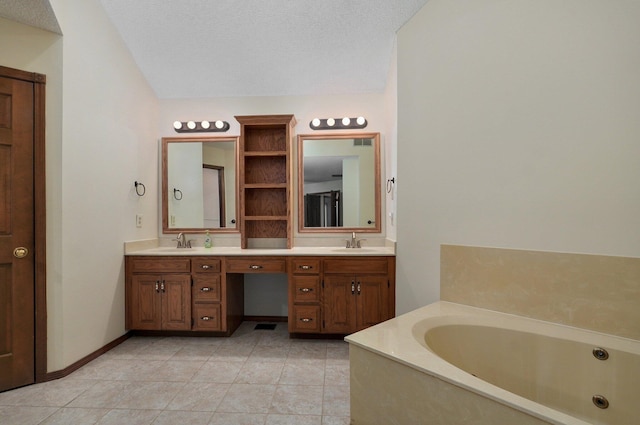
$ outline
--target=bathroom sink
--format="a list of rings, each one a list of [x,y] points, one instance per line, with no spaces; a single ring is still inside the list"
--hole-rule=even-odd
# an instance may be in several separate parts
[[[343,253],[357,254],[364,253],[370,253],[377,252],[379,251],[375,249],[361,248],[336,248],[331,250],[332,252]]]
[[[154,252],[171,253],[187,253],[192,252],[194,248],[186,248],[166,247],[161,247],[157,248],[154,248],[150,251]]]

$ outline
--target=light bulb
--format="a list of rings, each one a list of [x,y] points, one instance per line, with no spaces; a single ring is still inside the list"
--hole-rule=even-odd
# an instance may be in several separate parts
[[[208,121],[202,121],[201,123],[201,127],[204,129],[209,129],[210,127],[210,122]]]
[[[321,122],[319,118],[314,118],[311,123],[313,127],[319,127]]]
[[[344,126],[348,126],[349,125],[351,120],[349,119],[351,118],[345,117],[342,119],[342,123]]]
[[[187,123],[187,127],[192,130],[196,128],[196,123],[193,121],[188,121]]]
[[[328,126],[331,127],[335,125],[335,120],[332,118],[328,118],[327,121],[326,120]]]
[[[356,119],[356,123],[359,125],[364,125],[365,121],[366,121],[364,117],[361,116]]]
[[[175,121],[173,124],[174,129],[178,130],[182,128],[182,122],[179,121]]]
[[[215,127],[218,129],[222,129],[224,126],[224,122],[219,120],[215,121]]]

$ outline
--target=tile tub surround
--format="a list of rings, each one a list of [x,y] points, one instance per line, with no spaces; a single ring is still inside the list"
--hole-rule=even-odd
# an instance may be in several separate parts
[[[633,339],[640,340],[640,258],[505,249],[449,245],[442,245],[440,253],[441,271],[441,300],[484,308],[582,328]]]
[[[6,392],[0,394],[0,425],[59,424],[71,425],[98,424],[158,425],[165,424],[223,425],[305,425],[349,425],[349,378],[348,345],[342,340],[320,340],[290,339],[284,323],[277,324],[276,330],[254,330],[255,322],[244,322],[230,338],[188,337],[133,337],[65,378]]]

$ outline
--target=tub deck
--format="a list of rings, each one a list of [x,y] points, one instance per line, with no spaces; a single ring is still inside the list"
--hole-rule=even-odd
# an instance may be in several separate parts
[[[603,419],[585,421],[513,393],[476,377],[439,357],[427,344],[425,336],[430,329],[452,325],[464,325],[500,328],[589,344],[598,344],[640,356],[640,342],[570,327],[448,302],[437,302],[349,336],[351,365],[351,402],[352,424],[480,424],[510,423],[527,424],[565,424],[578,425],[618,423]]]

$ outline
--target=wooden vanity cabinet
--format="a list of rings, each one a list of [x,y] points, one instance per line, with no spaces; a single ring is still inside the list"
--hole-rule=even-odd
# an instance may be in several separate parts
[[[355,258],[338,257],[323,260],[322,308],[322,333],[328,333],[349,334],[392,318],[395,314],[395,259],[391,257],[367,257]]]
[[[392,318],[395,314],[395,258],[383,256],[297,256],[241,256],[235,257],[193,256],[127,256],[125,262],[126,286],[126,327],[131,330],[166,331],[207,331],[231,335],[244,320],[244,275],[248,273],[288,273],[288,329],[291,334],[349,334]]]
[[[127,267],[127,294],[126,298],[127,310],[126,322],[129,329],[144,330],[191,330],[191,313],[190,294],[191,290],[190,259],[177,257],[128,257],[126,263]]]
[[[321,291],[321,269],[322,259],[313,257],[292,257],[288,259],[289,263],[289,308],[288,327],[290,333],[321,333],[321,307],[320,303]]]
[[[221,259],[214,257],[195,257],[191,259],[192,265],[192,285],[191,289],[192,317],[192,330],[217,331],[222,331],[221,280]]]

